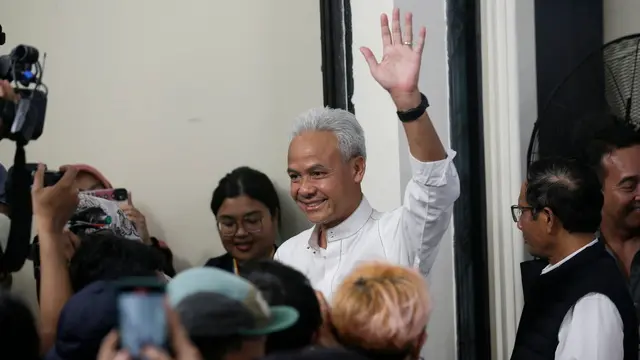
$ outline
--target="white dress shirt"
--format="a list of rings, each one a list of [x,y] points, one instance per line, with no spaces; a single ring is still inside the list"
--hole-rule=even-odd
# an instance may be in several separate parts
[[[434,263],[439,244],[449,225],[454,203],[460,192],[458,175],[452,161],[456,153],[452,150],[448,150],[446,159],[433,162],[420,162],[412,156],[410,160],[413,175],[406,188],[403,206],[389,212],[381,212],[374,210],[364,196],[359,206],[349,218],[333,228],[326,230],[327,249],[318,246],[318,230],[316,226],[301,233],[284,242],[278,249],[274,258],[301,271],[308,277],[313,287],[322,292],[328,301],[339,284],[359,263],[374,260],[384,260],[401,265],[417,267],[426,277]]]
[[[555,360],[623,360],[624,355],[623,344],[623,324],[620,313],[612,301],[603,294],[595,293],[589,293],[577,301],[575,305],[565,315],[558,334],[558,344],[555,354]],[[559,267],[584,249],[597,243],[596,239],[554,265],[549,265],[543,269],[542,274],[548,273]]]

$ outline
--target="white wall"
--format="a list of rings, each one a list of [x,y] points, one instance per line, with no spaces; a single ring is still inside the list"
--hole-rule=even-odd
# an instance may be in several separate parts
[[[604,10],[604,37],[605,43],[626,35],[640,33],[640,1],[636,0],[603,0]]]
[[[371,203],[379,210],[388,210],[401,205],[404,189],[411,176],[408,158],[408,149],[405,134],[395,115],[395,109],[387,93],[375,83],[359,50],[360,46],[369,46],[380,59],[382,52],[379,17],[382,12],[390,13],[395,5],[403,11],[413,11],[415,28],[422,25],[427,26],[427,38],[422,65],[420,88],[429,98],[430,104],[429,112],[442,141],[449,145],[449,103],[446,8],[446,1],[424,0],[352,0],[354,75],[354,95],[353,100],[357,117],[365,129],[368,149],[367,172],[364,183],[364,190]],[[435,308],[428,329],[428,341],[422,355],[426,359],[456,359],[456,347],[455,281],[453,265],[453,228],[444,236],[437,260],[429,280]],[[385,192],[379,190],[384,183]]]
[[[232,169],[241,165],[253,166],[267,173],[281,190],[285,206],[286,236],[298,231],[304,223],[287,195],[286,155],[290,128],[296,114],[309,108],[323,105],[319,5],[315,2],[289,0],[275,1],[239,0],[225,3],[224,9],[217,2],[206,0],[180,2],[164,0],[91,2],[76,0],[56,2],[0,0],[0,20],[8,42],[0,51],[5,54],[18,43],[32,44],[48,54],[44,79],[50,90],[45,135],[27,148],[28,159],[55,167],[67,163],[89,163],[100,169],[113,183],[131,190],[135,204],[146,214],[152,233],[168,241],[181,266],[200,265],[208,258],[222,253],[209,203],[211,194],[219,179]],[[35,287],[30,263],[15,278],[14,289],[35,304]],[[0,162],[11,165],[14,145],[4,140],[0,147]]]

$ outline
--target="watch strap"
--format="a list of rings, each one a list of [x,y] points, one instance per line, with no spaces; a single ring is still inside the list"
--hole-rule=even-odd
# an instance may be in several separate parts
[[[416,120],[422,116],[426,111],[429,106],[429,102],[425,95],[421,93],[421,102],[418,107],[414,108],[404,111],[397,111],[397,116],[401,122],[411,122]]]

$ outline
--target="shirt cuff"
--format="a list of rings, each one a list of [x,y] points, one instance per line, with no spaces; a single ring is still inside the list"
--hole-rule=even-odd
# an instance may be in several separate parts
[[[414,180],[419,183],[428,186],[441,186],[446,185],[448,176],[452,175],[457,177],[457,172],[451,170],[453,167],[452,162],[456,155],[455,151],[451,149],[446,149],[447,157],[441,160],[429,162],[423,162],[417,159],[410,153],[410,164]]]

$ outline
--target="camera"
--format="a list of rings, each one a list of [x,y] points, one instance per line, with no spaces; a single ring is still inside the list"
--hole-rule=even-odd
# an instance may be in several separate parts
[[[9,54],[0,56],[0,80],[11,82],[19,99],[0,99],[0,139],[8,138],[16,143],[16,149],[13,166],[5,185],[5,190],[10,209],[11,228],[6,248],[0,250],[0,272],[5,274],[19,271],[22,267],[29,254],[32,219],[31,188],[33,181],[33,174],[35,169],[29,169],[27,165],[25,146],[32,140],[37,140],[43,133],[47,103],[48,90],[42,79],[44,67],[40,60],[39,51],[34,47],[26,45],[18,45]],[[49,172],[45,177],[45,184],[55,184],[60,177],[58,173]]]
[[[19,45],[12,50],[9,55],[0,55],[0,80],[5,80],[15,84],[15,91],[19,98],[17,103],[4,99],[0,99],[0,117],[2,124],[0,131],[0,138],[7,138],[25,145],[32,140],[36,140],[42,135],[47,105],[47,87],[42,83],[43,65],[39,60],[39,51],[34,47],[26,45]]]

